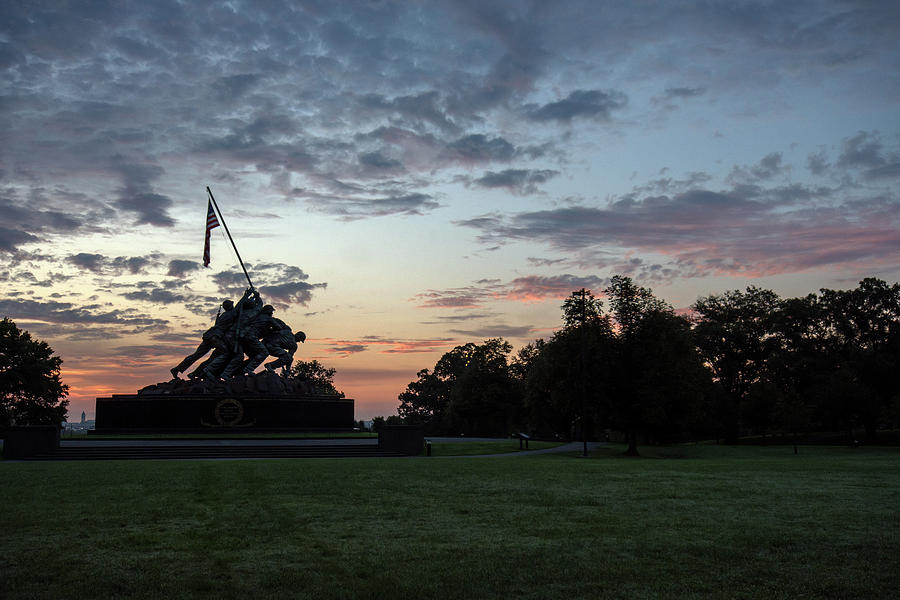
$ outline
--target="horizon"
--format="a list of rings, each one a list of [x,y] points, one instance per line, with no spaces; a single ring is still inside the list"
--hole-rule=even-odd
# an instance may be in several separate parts
[[[599,298],[612,275],[624,274],[682,311],[702,296],[758,285],[786,297],[853,287],[864,277],[900,281],[900,24],[894,2],[688,3],[677,7],[585,2],[489,4],[450,0],[419,5],[376,3],[358,6],[306,3],[291,6],[143,3],[87,8],[13,2],[0,6],[0,91],[5,143],[0,148],[1,315],[50,345],[63,360],[62,381],[70,386],[69,414],[93,417],[95,397],[128,393],[169,379],[169,369],[195,348],[223,299],[238,299],[247,283],[222,226],[212,231],[210,269],[201,266],[209,185],[255,285],[280,318],[308,336],[294,360],[316,360],[336,370],[335,386],[356,401],[356,421],[397,414],[398,396],[418,373],[457,345],[503,336],[517,349],[562,327],[560,304],[574,290],[587,287]]]

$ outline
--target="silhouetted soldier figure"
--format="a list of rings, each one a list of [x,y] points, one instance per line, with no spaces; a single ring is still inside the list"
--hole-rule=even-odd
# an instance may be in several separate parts
[[[227,379],[234,375],[241,367],[245,375],[251,374],[261,364],[269,352],[260,340],[265,331],[279,327],[273,318],[274,308],[270,305],[266,305],[252,318],[240,324],[237,333],[237,338],[240,348],[231,359],[222,374],[222,378]],[[244,363],[243,356],[245,352],[248,357],[248,361]]]
[[[207,380],[216,379],[237,352],[236,336],[242,324],[254,319],[262,306],[262,302],[257,291],[252,288],[248,288],[234,309],[222,336],[224,342],[222,346],[217,346],[210,358],[199,366],[190,376],[195,377],[202,377]]]
[[[269,362],[265,366],[266,369],[272,371],[280,367],[284,368],[284,373],[288,372],[293,361],[293,356],[297,349],[297,342],[304,343],[306,338],[305,333],[301,331],[293,334],[291,328],[278,318],[272,318],[281,327],[276,331],[271,331],[263,338],[263,342],[270,355],[277,357],[277,360]]]
[[[221,306],[224,311],[220,311],[213,326],[204,333],[201,342],[193,353],[187,356],[177,365],[170,370],[173,378],[177,378],[179,373],[184,371],[200,358],[213,349],[227,351],[226,334],[237,315],[232,300],[224,300]]]

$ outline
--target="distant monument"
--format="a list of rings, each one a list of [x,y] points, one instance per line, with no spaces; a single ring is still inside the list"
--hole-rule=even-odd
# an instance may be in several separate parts
[[[235,252],[250,285],[237,303],[227,300],[223,301],[213,325],[204,334],[196,350],[170,369],[173,379],[144,387],[135,394],[96,398],[95,432],[100,433],[117,432],[336,429],[348,429],[354,426],[354,400],[331,395],[320,395],[309,381],[291,375],[290,369],[298,342],[305,343],[306,335],[302,332],[294,333],[288,325],[273,316],[275,309],[270,305],[264,305],[259,292],[255,289],[235,246]],[[209,263],[209,230],[219,225],[215,200],[208,187],[209,200],[204,264]],[[211,351],[211,355],[183,379],[178,376]],[[259,373],[254,372],[269,355],[276,357]]]

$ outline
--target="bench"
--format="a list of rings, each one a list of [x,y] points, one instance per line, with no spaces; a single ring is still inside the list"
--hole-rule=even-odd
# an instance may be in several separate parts
[[[519,448],[520,450],[524,449],[528,450],[528,441],[532,438],[526,434],[521,432],[517,432],[512,435],[513,438],[518,438],[519,442]],[[524,448],[522,447],[524,442]]]

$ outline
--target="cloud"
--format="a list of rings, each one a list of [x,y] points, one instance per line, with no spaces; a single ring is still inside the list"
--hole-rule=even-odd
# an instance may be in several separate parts
[[[897,161],[878,167],[870,169],[865,172],[865,176],[869,179],[877,180],[880,179],[889,179],[900,178],[900,161]]]
[[[8,316],[15,321],[27,322],[31,324],[29,328],[45,336],[51,335],[55,337],[64,336],[74,339],[96,339],[113,338],[128,334],[142,333],[168,328],[167,321],[145,315],[133,309],[113,310],[105,310],[99,305],[86,305],[78,306],[69,302],[50,301],[26,299],[0,299],[0,314]]]
[[[245,265],[264,302],[269,303],[278,308],[284,308],[294,305],[306,306],[312,301],[314,290],[327,288],[327,283],[308,283],[309,275],[298,267],[281,263],[247,263]],[[218,288],[220,294],[224,296],[241,294],[247,286],[247,279],[242,271],[230,270],[215,273],[212,277]]]
[[[418,128],[420,122],[427,123],[448,131],[457,131],[458,127],[447,115],[441,104],[440,94],[434,90],[415,94],[399,96],[389,100],[380,94],[366,94],[360,99],[360,103],[363,107],[399,117],[401,122]]]
[[[501,324],[492,324],[473,329],[454,329],[450,332],[473,338],[484,339],[500,337],[505,338],[527,338],[531,336],[534,330],[531,326],[512,326]]]
[[[637,252],[657,257],[639,267],[660,275],[693,277],[714,274],[757,276],[795,272],[835,265],[894,264],[900,247],[900,233],[896,224],[900,218],[900,207],[886,197],[876,196],[864,201],[846,198],[835,204],[834,189],[794,184],[780,187],[738,186],[731,191],[694,190],[671,196],[624,197],[610,202],[607,206],[576,205],[552,209],[517,213],[509,216],[487,215],[456,223],[479,231],[479,238],[486,246],[524,241],[540,243],[559,253],[573,253],[588,264],[628,269],[627,254]],[[471,302],[458,304],[475,307],[477,299],[471,293],[464,295],[442,294],[432,297],[423,296],[424,305],[435,306],[463,298],[474,298]],[[832,206],[815,206],[814,202],[828,198]],[[770,161],[777,167],[781,161]]]
[[[483,287],[479,286],[470,286],[461,288],[453,288],[445,290],[430,290],[417,294],[414,298],[420,308],[473,308],[478,307],[495,296],[496,286]]]
[[[886,150],[878,132],[866,132],[862,131],[855,135],[842,141],[841,152],[836,163],[839,167],[858,169],[862,169],[863,176],[869,180],[885,180],[900,177],[900,152],[896,149],[890,151]]]
[[[314,193],[304,190],[295,190],[294,195],[308,199],[310,211],[337,216],[346,221],[350,221],[367,218],[397,215],[419,216],[437,208],[441,205],[429,194],[399,189],[387,189],[385,194],[378,194],[379,188],[366,188],[335,181],[330,187],[347,190],[344,194],[336,193],[330,194]]]
[[[149,158],[144,158],[140,160],[129,159],[122,156],[113,156],[111,168],[119,174],[123,180],[123,186],[119,188],[116,204],[119,208],[137,215],[136,224],[147,224],[162,227],[172,227],[176,223],[168,214],[168,210],[174,204],[171,198],[153,191],[152,182],[164,175],[164,170],[156,164],[154,160]]]
[[[194,271],[199,270],[201,266],[199,262],[195,261],[179,259],[174,259],[169,262],[167,275],[171,277],[177,277],[182,278]]]
[[[338,344],[332,345],[327,348],[327,352],[338,355],[341,357],[345,357],[366,351],[369,347],[364,344],[346,343]]]
[[[450,158],[466,163],[499,162],[507,162],[515,156],[515,147],[502,137],[492,137],[482,134],[473,134],[458,139],[447,145],[446,155]]]
[[[860,132],[854,136],[843,140],[841,152],[838,158],[837,165],[845,167],[879,168],[887,162],[882,154],[883,146],[879,136],[876,132]]]
[[[156,251],[146,256],[128,257],[122,256],[111,258],[101,254],[93,253],[80,253],[66,257],[65,261],[81,269],[98,274],[111,275],[120,275],[124,273],[136,274],[145,272],[147,268],[157,266],[162,255]]]
[[[814,175],[820,176],[826,173],[830,165],[828,161],[827,155],[824,149],[822,149],[815,153],[809,153],[807,160],[807,169]]]
[[[524,276],[505,283],[498,280],[480,280],[467,287],[439,290],[428,290],[416,295],[412,300],[419,303],[418,308],[460,309],[481,307],[488,302],[502,300],[521,302],[539,302],[548,299],[558,299],[567,297],[572,291],[582,288],[599,289],[606,286],[607,280],[592,276],[577,276],[568,274],[553,276]]]
[[[532,266],[539,267],[543,267],[552,266],[563,263],[567,260],[562,258],[558,259],[542,258],[534,257],[528,257],[528,261]]]
[[[394,170],[402,168],[402,163],[398,160],[387,157],[381,151],[377,151],[358,155],[360,164],[373,169],[384,170]]]
[[[169,290],[159,288],[155,288],[150,290],[142,290],[131,292],[123,293],[122,296],[130,300],[144,301],[159,304],[171,304],[175,303],[184,304],[190,298],[182,294],[175,293]]]
[[[11,253],[18,253],[21,246],[41,241],[47,234],[62,234],[73,233],[83,228],[83,221],[66,210],[58,210],[56,204],[49,202],[36,190],[31,199],[21,198],[15,190],[11,190],[4,196],[0,196],[0,251]],[[2,172],[0,172],[0,180],[2,180]]]
[[[696,97],[705,94],[705,89],[701,87],[672,87],[665,89],[665,96],[668,98],[687,98]]]
[[[15,230],[0,226],[0,251],[12,253],[21,245],[37,242],[40,238],[23,231]]]
[[[301,281],[267,284],[259,290],[263,294],[275,304],[288,305],[295,305],[306,306],[311,302],[314,289],[323,289],[327,287],[326,283],[311,284]]]
[[[168,209],[172,207],[173,201],[166,196],[149,192],[137,192],[132,185],[123,189],[117,204],[123,209],[137,213],[137,224],[147,224],[165,227],[171,227],[176,223],[167,213]]]
[[[475,184],[488,188],[504,188],[514,193],[523,194],[531,194],[537,192],[537,185],[541,184],[558,175],[559,171],[546,169],[540,170],[514,169],[509,169],[499,172],[488,171],[481,177],[474,180]]]
[[[753,183],[772,179],[777,176],[787,174],[791,169],[782,163],[783,156],[781,152],[773,152],[762,158],[757,164],[749,166],[734,166],[727,179],[732,184],[742,182]]]
[[[336,339],[322,338],[316,340],[317,342],[329,345],[329,352],[345,355],[366,351],[371,347],[380,348],[379,353],[384,354],[406,354],[433,353],[451,347],[456,344],[455,340],[446,338],[432,339],[399,339],[385,338],[381,336],[365,336],[357,340]]]
[[[624,93],[616,91],[605,92],[600,90],[576,90],[563,100],[552,102],[530,110],[527,116],[533,121],[555,121],[568,123],[577,118],[588,118],[603,121],[610,120],[612,111],[623,108],[627,103],[627,98]]]
[[[608,279],[592,276],[578,276],[567,274],[555,276],[527,276],[514,279],[507,286],[505,298],[510,300],[526,302],[533,302],[542,301],[549,298],[565,298],[573,292],[582,288],[592,289],[598,292],[608,285]]]
[[[242,97],[256,85],[261,79],[260,75],[252,73],[239,74],[224,76],[212,82],[212,87],[219,100],[225,102],[232,102]]]
[[[443,315],[434,317],[434,320],[428,321],[424,321],[423,324],[433,325],[434,324],[439,324],[443,325],[449,323],[455,323],[480,320],[487,318],[495,317],[496,313],[484,312],[478,313],[460,313],[453,315]]]
[[[116,257],[112,262],[113,269],[117,271],[127,271],[132,274],[137,274],[143,272],[147,267],[155,264],[159,254],[154,254],[149,257]]]
[[[99,273],[102,267],[107,263],[108,259],[104,255],[89,253],[80,253],[75,255],[69,256],[66,261],[80,268]]]

